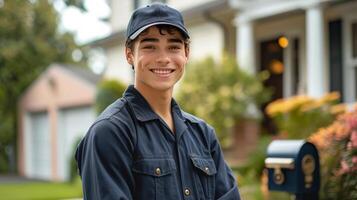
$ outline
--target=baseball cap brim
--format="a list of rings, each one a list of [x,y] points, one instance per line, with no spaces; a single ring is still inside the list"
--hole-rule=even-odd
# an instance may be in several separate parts
[[[147,29],[147,28],[157,25],[169,25],[173,26],[177,28],[188,38],[189,38],[189,37],[188,33],[186,29],[175,24],[166,22],[153,22],[155,23],[151,23],[142,27],[136,31],[131,35],[130,36],[129,38],[132,40],[133,40],[139,36],[140,34],[141,33]]]

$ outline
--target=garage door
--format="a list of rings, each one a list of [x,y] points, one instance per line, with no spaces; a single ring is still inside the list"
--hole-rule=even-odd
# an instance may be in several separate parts
[[[64,180],[68,180],[70,176],[70,165],[71,159],[74,159],[73,150],[76,142],[78,138],[82,138],[87,131],[90,126],[95,120],[95,110],[91,107],[79,107],[73,108],[63,109],[59,111],[58,122],[58,136],[57,134],[58,140],[58,174],[60,179]]]
[[[30,134],[31,148],[31,155],[30,153],[31,161],[31,167],[32,171],[30,176],[33,178],[44,179],[51,179],[51,158],[50,137],[49,122],[48,118],[47,113],[32,113],[30,118],[31,120],[31,130]]]

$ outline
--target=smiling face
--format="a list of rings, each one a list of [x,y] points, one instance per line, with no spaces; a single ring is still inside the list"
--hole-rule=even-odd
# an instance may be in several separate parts
[[[135,40],[131,48],[126,47],[126,56],[128,63],[134,66],[135,76],[135,87],[140,91],[150,92],[151,91],[163,91],[172,90],[175,84],[183,76],[185,65],[187,63],[188,55],[188,48],[185,44],[183,36],[178,30],[174,29],[169,30],[163,29],[160,30],[157,26],[152,26],[138,36]]]

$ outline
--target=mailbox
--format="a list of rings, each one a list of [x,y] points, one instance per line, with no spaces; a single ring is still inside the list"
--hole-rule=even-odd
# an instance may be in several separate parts
[[[317,199],[320,184],[319,159],[317,150],[313,144],[302,140],[275,140],[268,146],[267,153],[267,157],[265,160],[265,165],[268,170],[268,190],[283,191],[296,194],[297,199],[301,198],[302,199]]]

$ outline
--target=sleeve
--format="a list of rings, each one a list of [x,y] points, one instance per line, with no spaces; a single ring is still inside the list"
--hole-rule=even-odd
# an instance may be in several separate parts
[[[215,199],[220,200],[241,200],[237,184],[237,182],[234,177],[234,175],[232,171],[228,165],[226,163],[224,159],[223,153],[213,128],[210,127],[209,133],[210,137],[211,153],[211,155],[215,163],[217,169],[216,180]]]
[[[124,126],[117,125],[108,120],[102,120],[92,126],[85,137],[78,146],[75,156],[82,181],[84,200],[131,200],[134,186],[134,178],[131,171],[133,152],[134,150],[133,139],[130,135],[130,130]]]

